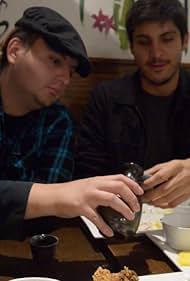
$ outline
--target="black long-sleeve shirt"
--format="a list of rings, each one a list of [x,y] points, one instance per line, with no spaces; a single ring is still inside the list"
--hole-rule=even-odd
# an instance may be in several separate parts
[[[11,239],[20,240],[24,239],[24,229],[23,231],[24,223],[24,217],[28,199],[29,194],[33,183],[31,182],[6,181],[0,181],[0,239]]]

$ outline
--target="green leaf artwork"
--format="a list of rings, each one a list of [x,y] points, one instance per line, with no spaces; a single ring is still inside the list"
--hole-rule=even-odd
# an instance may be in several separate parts
[[[134,2],[134,0],[123,0],[125,1],[118,0],[114,0],[113,7],[113,13],[115,24],[115,28],[116,32],[118,35],[120,43],[120,48],[123,49],[127,49],[129,48],[128,39],[126,31],[125,23],[128,12]]]
[[[85,0],[80,0],[80,20],[82,24],[84,21],[84,8]]]
[[[0,38],[5,34],[9,27],[9,22],[6,20],[1,20],[0,23]],[[0,13],[3,9],[4,7],[5,9],[9,6],[8,5],[7,1],[3,0],[0,0]]]

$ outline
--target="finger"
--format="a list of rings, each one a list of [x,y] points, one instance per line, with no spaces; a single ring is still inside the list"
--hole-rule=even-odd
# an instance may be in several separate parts
[[[151,184],[153,188],[156,185],[168,180],[169,179],[176,176],[183,168],[183,165],[181,160],[174,160],[167,162],[160,164],[159,164],[148,170],[146,171],[148,172],[153,175],[143,183],[146,183],[144,184],[148,186]],[[152,182],[154,179],[154,183]]]
[[[97,200],[98,204],[97,205],[105,206],[106,207],[110,207],[122,214],[123,216],[129,220],[133,220],[135,216],[135,214],[133,210],[131,210],[129,206],[122,200],[116,195],[112,193],[102,191],[100,195],[100,193],[98,194],[99,198]],[[139,208],[137,211],[141,210],[140,209],[140,206]]]
[[[117,180],[122,182],[127,186],[137,195],[141,195],[145,192],[144,191],[140,185],[138,183],[124,175],[121,174],[117,176]]]
[[[175,191],[175,190],[169,194],[166,195],[163,199],[163,201],[167,202],[169,207],[172,208],[176,206],[178,204],[179,204],[187,199],[187,194],[184,193],[182,189],[180,193]]]
[[[86,213],[85,216],[96,225],[99,230],[106,236],[111,237],[114,235],[113,230],[109,227],[98,213],[94,210],[89,208]]]
[[[161,169],[163,170],[160,170],[156,173],[151,176],[151,177],[144,181],[143,185],[143,189],[146,190],[152,189],[153,188],[168,181],[171,177],[171,176],[168,172],[168,170]]]
[[[137,197],[130,188],[123,183],[124,182],[116,181],[118,182],[111,181],[108,186],[107,186],[103,189],[100,190],[103,191],[107,191],[107,192],[112,194],[119,195],[129,206],[134,212],[138,212],[140,210],[140,206],[139,201]]]
[[[154,207],[158,207],[163,209],[170,208],[168,204],[169,203],[164,202],[160,203],[154,203],[156,202],[152,203],[152,204]]]
[[[105,179],[104,184],[107,183],[108,183],[108,179],[109,179],[111,183],[111,181],[120,182],[124,183],[127,187],[131,189],[136,195],[142,195],[144,192],[143,188],[136,182],[133,180],[122,174],[117,174],[119,175],[112,175],[108,176],[100,177],[100,180]]]
[[[174,202],[179,199],[178,198],[182,197],[183,198],[187,198],[187,196],[181,195],[180,197],[179,192],[177,195],[175,190],[174,190],[170,192],[154,199],[150,202],[155,206],[158,206],[163,208],[162,206],[163,204],[165,208],[168,207],[166,208],[171,208],[175,207],[172,205],[176,203]]]
[[[187,194],[184,194],[176,198],[168,204],[171,206],[169,207],[173,208],[187,200]]]
[[[153,189],[146,191],[142,197],[143,201],[144,202],[148,203],[154,200],[156,200],[156,199],[161,197],[162,196],[160,192],[160,188],[158,187],[155,189]]]
[[[153,202],[154,205],[156,203],[154,202],[164,197],[170,198],[172,192],[173,194],[175,189],[174,179],[171,179],[171,180],[156,187],[156,188],[146,191],[143,197],[144,202],[150,203],[148,202]]]
[[[159,171],[163,166],[162,162],[161,164],[158,164],[144,171],[145,174],[151,174],[152,175]]]
[[[159,188],[159,191],[156,192],[158,193],[151,197],[153,201],[161,199],[162,197],[164,198],[163,201],[168,203],[169,207],[171,207],[171,202],[176,200],[178,198],[182,196],[186,193],[184,187],[179,185],[178,181],[176,181],[176,177],[174,177],[166,183],[161,185]],[[160,196],[159,194],[160,192]],[[187,197],[187,194],[186,195]]]

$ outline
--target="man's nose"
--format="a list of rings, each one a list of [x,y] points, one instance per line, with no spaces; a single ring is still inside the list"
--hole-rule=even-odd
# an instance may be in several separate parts
[[[69,85],[71,77],[71,72],[69,67],[65,66],[63,68],[58,71],[57,76],[60,81],[62,81],[62,82],[65,86]]]
[[[162,55],[163,52],[162,49],[161,45],[158,43],[152,43],[151,47],[150,48],[150,54],[151,58],[155,59],[159,59]]]

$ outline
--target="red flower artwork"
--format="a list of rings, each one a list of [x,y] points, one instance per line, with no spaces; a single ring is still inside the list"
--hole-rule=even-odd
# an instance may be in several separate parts
[[[107,34],[110,30],[111,29],[115,30],[114,21],[113,16],[109,16],[103,13],[101,9],[100,8],[98,15],[94,14],[93,13],[92,17],[95,21],[93,25],[93,28],[97,28],[100,32],[104,32],[103,31]]]

